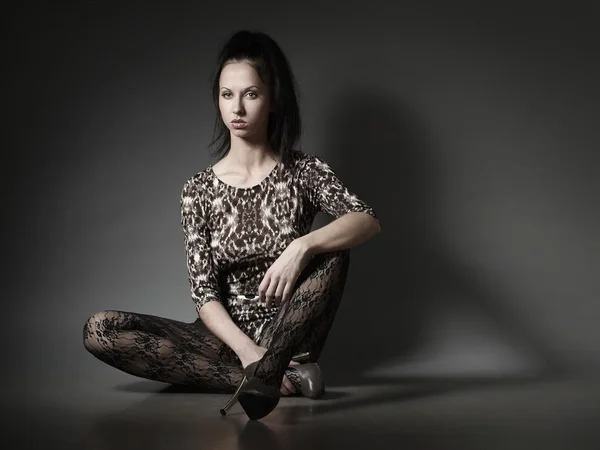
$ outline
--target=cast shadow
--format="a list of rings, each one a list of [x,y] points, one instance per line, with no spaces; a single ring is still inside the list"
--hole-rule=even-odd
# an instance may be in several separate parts
[[[346,186],[373,208],[381,221],[382,232],[366,243],[352,249],[349,275],[342,302],[321,358],[329,381],[338,384],[364,384],[369,379],[362,374],[369,369],[394,361],[402,361],[418,348],[437,308],[462,307],[476,311],[495,325],[502,337],[534,357],[542,372],[555,374],[564,371],[563,364],[552,349],[538,338],[528,325],[507,307],[507,299],[496,286],[492,287],[478,277],[475,268],[468,267],[444,249],[439,236],[444,224],[438,220],[443,186],[443,172],[438,155],[447,150],[434,141],[435,131],[406,102],[369,87],[353,86],[340,93],[326,119],[328,133],[320,148],[306,152],[324,155]]]
[[[115,386],[113,390],[127,393],[172,394],[222,394],[224,403],[233,393],[229,391],[221,391],[194,386],[170,384],[143,379],[141,380]],[[351,393],[338,389],[326,391],[320,398],[322,400],[335,400],[350,396]],[[298,398],[302,396],[298,394],[290,397]]]

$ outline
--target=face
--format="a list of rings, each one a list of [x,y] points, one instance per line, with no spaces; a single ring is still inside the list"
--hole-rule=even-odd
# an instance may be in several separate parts
[[[268,118],[270,109],[270,95],[268,87],[262,81],[253,67],[245,62],[227,63],[222,70],[219,81],[219,108],[222,119],[231,132],[232,138],[236,136],[245,139],[266,139],[267,133]],[[245,122],[238,126],[232,122],[237,119]]]

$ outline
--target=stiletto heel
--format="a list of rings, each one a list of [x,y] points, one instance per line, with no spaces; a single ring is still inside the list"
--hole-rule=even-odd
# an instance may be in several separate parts
[[[239,394],[245,384],[246,384],[247,378],[245,374],[240,384],[235,392],[228,402],[226,403],[224,407],[220,409],[220,411],[221,415],[225,416],[229,410],[236,402]]]
[[[227,413],[235,404],[239,400],[239,396],[245,385],[256,394],[262,389],[258,387],[254,381],[251,386],[249,378],[253,377],[256,366],[258,362],[257,361],[247,366],[245,370],[244,368],[245,375],[236,390],[232,396],[220,411],[221,415],[225,416]],[[313,383],[308,379],[310,375],[306,374],[303,376],[299,372],[299,376],[303,387],[302,392],[306,391],[308,393],[312,395],[316,392],[312,387]],[[299,362],[308,361],[310,357],[310,352],[298,353],[292,357],[292,361]],[[279,399],[277,397],[277,400],[271,409],[275,407]],[[262,411],[255,413],[257,417]],[[316,398],[313,396],[307,395],[310,398]],[[270,387],[263,385],[265,389]],[[277,389],[277,396],[279,396],[279,392]],[[317,389],[319,385],[317,380]],[[267,411],[263,416],[269,413]],[[306,385],[306,390],[303,386]]]

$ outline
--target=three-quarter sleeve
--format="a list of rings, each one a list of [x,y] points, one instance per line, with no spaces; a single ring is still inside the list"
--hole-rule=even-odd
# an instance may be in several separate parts
[[[318,211],[322,211],[332,216],[336,219],[350,212],[364,212],[379,220],[374,210],[354,193],[348,189],[328,163],[322,159],[314,155],[309,155],[305,165],[302,178],[307,187],[312,200]]]
[[[206,219],[206,206],[196,185],[190,178],[184,185],[181,195],[181,224],[183,229],[187,261],[188,273],[192,299],[195,304],[198,315],[202,306],[211,301],[217,301],[221,302],[218,282],[211,253],[209,228]]]

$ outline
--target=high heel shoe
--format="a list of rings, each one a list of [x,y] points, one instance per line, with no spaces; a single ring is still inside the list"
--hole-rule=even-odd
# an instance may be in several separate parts
[[[311,399],[315,399],[321,396],[324,392],[324,384],[323,375],[321,370],[317,363],[308,363],[299,365],[289,366],[289,369],[293,370],[298,376],[300,383],[300,392],[303,396]],[[293,383],[295,387],[295,383]]]
[[[254,377],[254,375],[258,361],[248,365],[244,370],[244,376],[240,384],[234,394],[226,404],[220,411],[221,415],[226,415],[229,409],[239,400],[241,405],[247,414],[253,421],[265,416],[273,410],[279,402],[280,394],[279,390],[270,386],[265,385],[258,379]],[[300,381],[300,390],[303,396],[313,399],[319,397],[324,391],[324,387],[323,376],[319,366],[315,363],[307,363],[288,367],[295,371]],[[309,354],[305,353],[294,356],[291,360],[299,362],[309,358]]]
[[[259,360],[248,365],[244,371],[246,383],[242,382],[243,387],[238,395],[238,401],[248,416],[252,420],[257,420],[266,416],[277,406],[280,398],[280,392],[278,388],[266,385],[258,378],[254,376]]]

